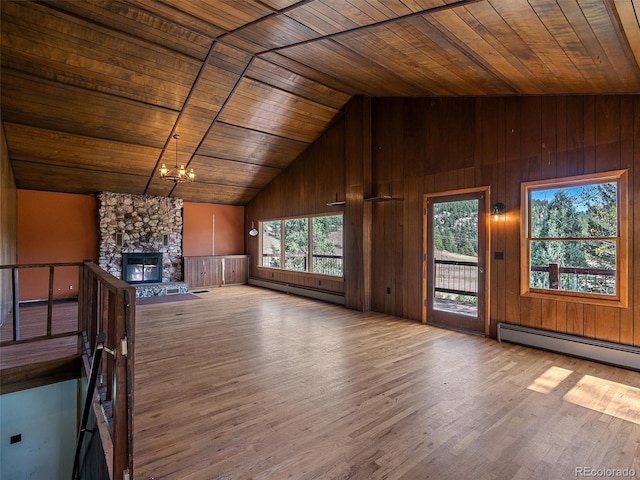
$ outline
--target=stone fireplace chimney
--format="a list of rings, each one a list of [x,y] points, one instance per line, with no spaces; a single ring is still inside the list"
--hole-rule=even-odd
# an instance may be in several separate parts
[[[99,205],[99,266],[118,278],[122,278],[122,253],[161,253],[163,258],[162,271],[162,282],[180,281],[182,277],[182,211],[183,201],[179,198],[174,198],[102,192],[98,195]]]

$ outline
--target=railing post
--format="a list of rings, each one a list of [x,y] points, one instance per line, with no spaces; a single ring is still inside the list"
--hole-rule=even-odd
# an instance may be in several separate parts
[[[131,289],[125,292],[125,317],[126,323],[125,327],[127,348],[126,362],[127,372],[127,409],[128,431],[128,466],[130,478],[134,478],[133,463],[133,432],[134,420],[133,416],[134,400],[134,381],[135,375],[134,371],[135,357],[135,350],[133,346],[135,343],[135,321],[136,295],[134,290]]]
[[[108,378],[114,378],[115,388],[115,396],[111,397],[113,401],[113,425],[114,447],[114,474],[118,477],[128,466],[128,416],[126,356],[123,355],[121,341],[126,335],[124,290],[116,293],[112,292],[114,301],[109,302],[112,309],[109,316],[109,326],[112,333],[111,337],[116,353],[113,360],[113,369]]]
[[[114,350],[117,346],[117,338],[115,329],[115,325],[117,312],[117,294],[111,292],[108,285],[103,283],[101,286],[101,327],[100,332],[105,332],[106,336],[106,344]],[[115,358],[108,358],[106,362],[103,362],[103,375],[104,381],[103,385],[104,399],[108,402],[114,400],[113,396],[114,384],[112,380],[114,377]]]
[[[86,271],[86,261],[81,265],[79,266],[78,277],[78,302],[77,329],[79,333],[78,344],[78,354],[84,353],[84,340],[82,332],[86,332],[88,337],[87,326],[87,311],[86,307],[88,295],[87,294],[85,277]]]
[[[95,344],[95,340],[101,327],[100,321],[101,291],[101,281],[89,271],[87,273],[87,290],[88,294],[87,319],[89,323],[87,327],[89,341],[91,345]]]
[[[552,289],[556,289],[556,290],[560,288],[560,282],[559,263],[549,263],[549,288]]]
[[[51,336],[52,330],[52,323],[53,305],[54,283],[54,273],[55,269],[53,265],[50,265],[49,270],[49,278],[47,306],[47,336]]]
[[[19,293],[19,275],[18,268],[14,267],[12,270],[12,280],[13,302],[13,340],[15,341],[20,340],[20,316]]]

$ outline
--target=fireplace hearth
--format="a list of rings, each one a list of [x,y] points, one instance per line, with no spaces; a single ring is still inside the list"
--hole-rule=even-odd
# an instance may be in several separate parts
[[[159,252],[154,253],[122,253],[122,279],[128,283],[133,284],[162,283],[163,258],[163,254]]]

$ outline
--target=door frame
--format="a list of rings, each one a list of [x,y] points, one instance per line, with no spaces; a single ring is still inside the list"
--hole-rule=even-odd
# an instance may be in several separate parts
[[[484,277],[478,285],[478,292],[484,291],[484,336],[490,336],[490,304],[491,294],[490,290],[491,280],[491,270],[490,253],[491,249],[490,206],[490,195],[491,191],[490,186],[482,186],[463,189],[459,189],[428,193],[423,195],[423,205],[422,256],[422,323],[426,324],[428,320],[427,305],[427,297],[429,289],[427,271],[428,247],[428,210],[427,206],[429,200],[460,195],[478,193],[483,194],[483,199],[479,199],[478,207],[479,217],[478,221],[479,235],[482,228],[484,231],[484,251],[478,253],[483,255],[484,259]]]

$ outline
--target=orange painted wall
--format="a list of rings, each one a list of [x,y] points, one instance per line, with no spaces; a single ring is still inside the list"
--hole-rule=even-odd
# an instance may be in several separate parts
[[[96,263],[98,256],[98,204],[95,196],[24,190],[18,190],[18,263],[24,264],[64,262],[79,262],[85,259],[91,259]],[[20,300],[46,299],[48,295],[48,269],[21,269],[19,273],[20,277]],[[78,280],[78,269],[73,266],[55,270],[54,285],[54,298],[67,298],[77,296]],[[68,289],[71,284],[74,290]]]
[[[98,202],[95,196],[24,190],[18,190],[18,263],[24,264],[66,262],[79,262],[85,259],[91,259],[96,263],[98,258]],[[245,254],[244,231],[244,207],[183,202],[183,256]],[[48,295],[48,269],[20,269],[20,300],[46,299]],[[78,268],[66,268],[56,269],[54,280],[54,298],[68,298],[77,296],[78,280]],[[73,290],[68,289],[73,284]]]
[[[244,207],[199,203],[183,202],[183,256],[228,255],[245,253],[244,230]]]

